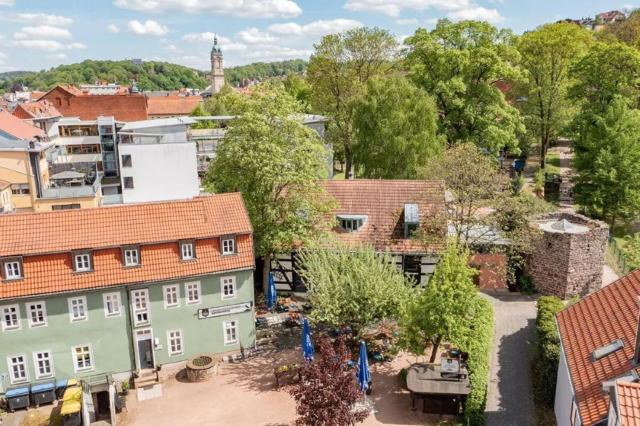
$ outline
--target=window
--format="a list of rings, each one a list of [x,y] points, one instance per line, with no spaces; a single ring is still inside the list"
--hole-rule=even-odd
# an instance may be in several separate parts
[[[141,290],[136,290],[132,291],[132,301],[134,316],[134,324],[139,325],[146,324],[150,322],[149,314],[148,301],[148,289],[143,289]]]
[[[223,322],[224,334],[224,345],[230,345],[238,343],[238,336],[237,323],[236,319],[231,321],[227,321]]]
[[[122,161],[122,167],[132,167],[132,159],[131,155],[127,154],[123,154],[121,157]]]
[[[53,205],[52,208],[53,211],[65,210],[80,209],[82,205],[78,204],[64,204],[62,205]]]
[[[28,303],[26,305],[29,323],[29,327],[32,328],[33,327],[46,326],[47,320],[46,306],[44,301]]]
[[[169,356],[181,355],[183,353],[182,330],[173,330],[167,332],[168,352]]]
[[[133,266],[137,266],[140,264],[139,253],[139,249],[136,247],[131,247],[123,249],[123,254],[124,262],[125,266],[129,267]]]
[[[124,177],[124,187],[127,189],[134,189],[134,186],[133,177]]]
[[[34,365],[37,379],[41,379],[45,378],[52,377],[54,373],[52,356],[50,351],[44,351],[40,352],[35,352],[33,355],[34,361]]]
[[[343,229],[348,232],[353,232],[357,231],[362,227],[364,223],[364,219],[360,218],[356,219],[340,219],[340,224]]]
[[[120,293],[116,292],[114,293],[107,293],[103,294],[103,301],[104,305],[105,317],[113,317],[120,316],[121,312]]]
[[[236,297],[236,281],[235,276],[230,276],[228,277],[221,277],[221,297],[224,301],[224,299],[232,299]]]
[[[18,279],[22,278],[22,263],[20,259],[8,259],[3,262],[3,272],[5,280],[11,280]]]
[[[13,195],[26,195],[30,194],[30,190],[28,182],[23,184],[12,184],[11,187],[11,191]]]
[[[180,245],[181,259],[184,260],[188,260],[195,259],[195,254],[194,243],[192,242],[181,242]]]
[[[235,252],[235,237],[225,237],[227,238],[223,238],[221,243],[222,247],[222,255],[227,255],[236,253]]]
[[[7,358],[10,377],[11,383],[14,384],[28,381],[28,378],[26,364],[26,359],[25,355],[14,355]]]
[[[83,345],[72,348],[72,354],[74,365],[75,372],[78,372],[90,370],[93,368],[92,357],[91,349],[89,345]]]
[[[76,272],[84,272],[91,271],[92,268],[91,255],[92,254],[84,252],[86,253],[80,253],[74,254],[74,267]]]
[[[80,297],[68,298],[69,311],[70,321],[74,322],[87,320],[87,300],[85,296]]]
[[[168,285],[163,287],[164,299],[164,308],[179,307],[179,285]]]
[[[201,302],[201,293],[200,282],[193,282],[191,283],[185,283],[186,304],[197,304]]]
[[[11,330],[16,330],[20,329],[20,312],[19,305],[16,304],[14,305],[1,306],[0,310],[2,317],[1,319],[2,323],[2,331]]]

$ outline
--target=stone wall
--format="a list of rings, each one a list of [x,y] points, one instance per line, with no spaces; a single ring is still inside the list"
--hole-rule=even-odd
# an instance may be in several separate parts
[[[469,261],[469,265],[477,269],[479,273],[476,279],[478,287],[482,290],[508,290],[507,279],[507,257],[503,254],[480,253],[472,255]]]
[[[609,231],[608,226],[603,222],[590,219],[584,216],[571,213],[555,213],[541,217],[533,226],[537,226],[544,221],[565,219],[573,224],[585,226],[589,228],[586,232],[576,233],[552,232],[544,232],[537,245],[530,259],[528,270],[538,291],[545,295],[554,295],[564,299],[579,295],[586,295],[600,288],[602,284],[602,274]]]

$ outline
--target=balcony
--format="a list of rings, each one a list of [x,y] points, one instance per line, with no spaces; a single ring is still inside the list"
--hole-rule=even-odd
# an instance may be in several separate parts
[[[119,135],[121,144],[132,144],[136,145],[149,144],[155,144],[162,143],[165,135],[159,134],[128,133],[121,132]]]
[[[94,197],[100,190],[102,175],[101,173],[94,177],[87,177],[82,173],[71,171],[67,171],[51,176],[51,181],[49,187],[43,189],[41,199],[56,199],[79,198]]]

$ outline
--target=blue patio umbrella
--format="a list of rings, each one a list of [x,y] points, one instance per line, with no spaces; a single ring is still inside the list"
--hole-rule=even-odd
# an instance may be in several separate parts
[[[302,343],[302,347],[304,359],[308,361],[312,361],[314,356],[314,349],[311,337],[310,327],[307,319],[306,318],[303,320]]]
[[[370,375],[368,363],[368,359],[366,345],[367,344],[363,341],[360,342],[359,356],[357,376],[358,384],[362,392],[364,392],[368,389],[370,380]]]
[[[274,308],[276,304],[277,298],[277,294],[273,273],[269,273],[269,281],[267,289],[266,300],[267,306],[270,310]]]

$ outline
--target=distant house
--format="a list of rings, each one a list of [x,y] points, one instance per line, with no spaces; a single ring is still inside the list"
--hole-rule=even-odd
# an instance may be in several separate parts
[[[4,110],[0,110],[0,136],[8,139],[25,140],[29,141],[34,139],[41,140],[46,140],[47,138],[45,131],[20,119]]]
[[[640,365],[640,331],[639,324],[640,270],[636,270],[605,287],[589,295],[557,314],[557,321],[561,344],[555,401],[555,414],[558,426],[591,426],[599,425],[622,426],[640,424],[640,398],[638,373]]]
[[[147,98],[148,110],[148,115],[149,119],[168,118],[180,116],[189,116],[202,102],[202,97],[194,95],[184,96],[170,94],[166,96],[152,96]]]
[[[611,11],[604,12],[596,15],[596,22],[599,24],[607,25],[615,22],[622,21],[626,19],[626,14],[618,10],[613,10]]]
[[[51,129],[54,124],[62,115],[53,105],[52,103],[46,100],[42,100],[34,102],[18,104],[14,110],[13,115],[23,120],[28,120],[35,126],[41,129],[46,133]]]

